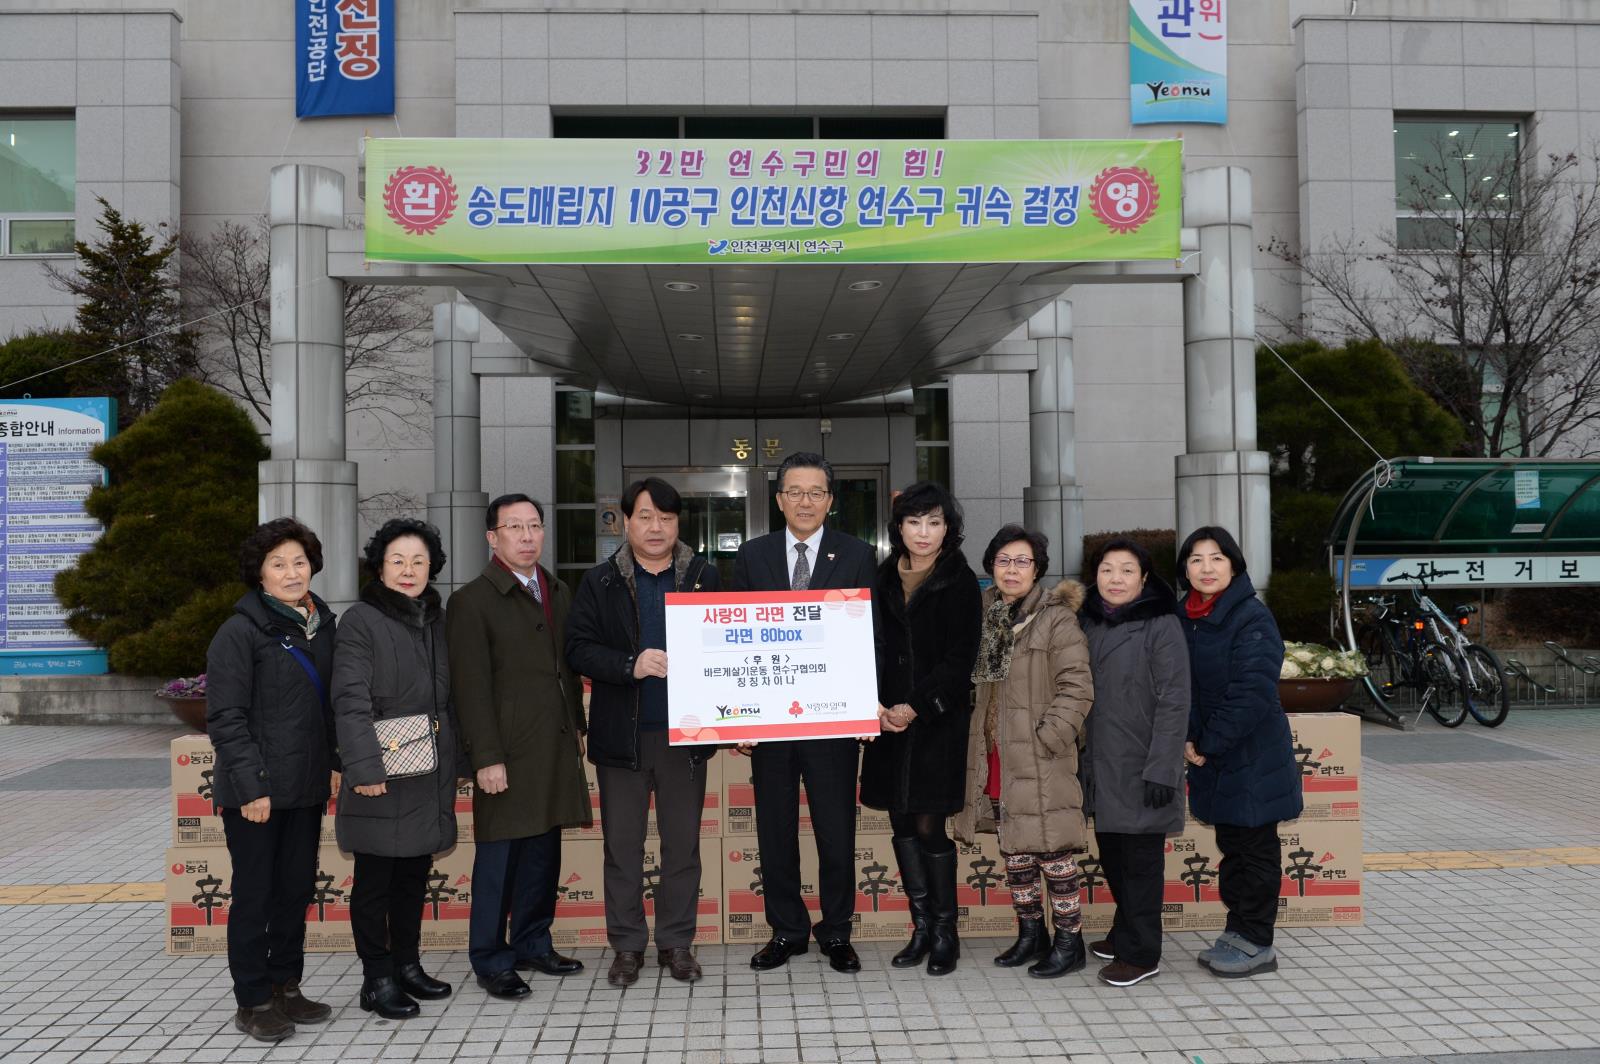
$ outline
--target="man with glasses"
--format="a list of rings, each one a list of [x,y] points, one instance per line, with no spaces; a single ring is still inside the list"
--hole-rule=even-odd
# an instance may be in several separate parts
[[[539,564],[545,533],[543,507],[523,493],[498,496],[487,508],[487,540],[493,556],[479,576],[452,594],[446,617],[452,698],[466,753],[475,772],[473,900],[469,924],[469,959],[479,984],[492,996],[513,1001],[531,994],[517,967],[559,976],[581,971],[582,963],[555,953],[551,936],[558,882],[561,827],[591,821],[582,761],[585,728],[581,682],[564,661],[565,628],[572,598],[567,587]]]
[[[861,963],[849,941],[855,900],[855,813],[860,744],[853,737],[741,744],[751,759],[766,919],[773,937],[751,958],[752,969],[769,971],[806,952],[813,932],[834,971],[859,972]],[[877,564],[871,547],[859,539],[823,526],[833,501],[833,470],[825,458],[815,453],[799,452],[789,455],[779,467],[777,504],[785,520],[785,528],[744,543],[735,559],[733,591],[774,591],[871,588]],[[806,787],[818,855],[821,920],[813,929],[800,890],[799,786]],[[876,678],[868,675],[862,682],[875,688]]]

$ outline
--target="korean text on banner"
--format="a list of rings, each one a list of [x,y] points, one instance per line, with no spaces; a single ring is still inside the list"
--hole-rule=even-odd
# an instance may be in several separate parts
[[[411,139],[368,140],[365,241],[369,260],[447,263],[962,263],[1176,259],[1180,253],[1182,147],[1178,140],[679,141],[647,139]]]
[[[395,113],[395,62],[394,0],[296,0],[296,118],[348,115],[386,115]]]
[[[871,599],[868,589],[695,594],[669,593],[666,597],[669,742],[678,745],[790,739],[873,736],[879,733]]]
[[[1129,20],[1130,32],[1129,53],[1131,122],[1135,125],[1163,123],[1227,123],[1227,0],[1130,0]]]

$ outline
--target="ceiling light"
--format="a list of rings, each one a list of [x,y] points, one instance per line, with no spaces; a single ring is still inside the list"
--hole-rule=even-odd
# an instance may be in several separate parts
[[[1493,181],[1493,175],[1487,175],[1480,179],[1484,182]]]
[[[1468,153],[1463,157],[1466,159],[1475,159],[1476,156],[1475,153]]]
[[[701,376],[708,375],[710,371],[704,368],[692,368],[687,371],[692,375]]]
[[[801,399],[812,399],[817,398],[818,394],[817,392],[805,392],[800,394]]]
[[[705,338],[702,334],[685,332],[677,334],[678,339],[686,341],[700,341]]]
[[[1499,193],[1494,197],[1498,200],[1503,200],[1507,198],[1507,193]]]
[[[696,283],[684,281],[672,281],[665,283],[663,287],[669,291],[681,293],[692,292],[698,290],[700,286]]]
[[[1455,137],[1459,135],[1460,131],[1459,129],[1454,129],[1449,131],[1447,135],[1450,137]]]
[[[838,332],[829,334],[825,337],[830,341],[843,341],[855,338],[856,334],[853,332]]]
[[[864,280],[851,283],[848,286],[849,290],[861,292],[874,290],[878,288],[882,287],[882,282],[874,280]]]
[[[1506,136],[1512,138],[1517,137],[1519,131],[1515,130],[1507,132]]]
[[[698,400],[709,400],[714,397],[709,393],[695,393],[694,398]]]

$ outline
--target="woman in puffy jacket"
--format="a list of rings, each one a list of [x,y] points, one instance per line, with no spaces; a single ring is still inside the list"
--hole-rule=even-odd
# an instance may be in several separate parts
[[[1197,959],[1216,976],[1234,978],[1274,971],[1278,965],[1273,940],[1282,875],[1279,822],[1300,816],[1302,805],[1300,773],[1293,754],[1291,729],[1277,696],[1284,647],[1271,610],[1256,596],[1239,544],[1225,528],[1208,525],[1191,532],[1179,550],[1180,587],[1186,591],[1182,622],[1189,645],[1192,693],[1186,747],[1190,809],[1195,819],[1213,825],[1220,853],[1219,892],[1228,912],[1225,932]]]

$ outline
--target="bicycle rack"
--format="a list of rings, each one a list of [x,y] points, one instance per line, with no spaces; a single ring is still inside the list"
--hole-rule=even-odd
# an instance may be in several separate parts
[[[1545,641],[1544,646],[1556,659],[1557,667],[1565,670],[1569,698],[1575,703],[1578,702],[1578,688],[1581,676],[1582,692],[1582,701],[1587,704],[1590,694],[1590,680],[1600,674],[1600,668],[1587,664],[1582,664],[1572,659],[1561,645],[1552,641]]]
[[[1558,692],[1557,688],[1536,679],[1527,666],[1517,659],[1508,657],[1503,663],[1506,674],[1518,682],[1518,700],[1521,701],[1521,693],[1525,689],[1530,691],[1535,705],[1539,704],[1541,694],[1546,699],[1553,698]]]

